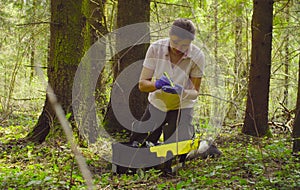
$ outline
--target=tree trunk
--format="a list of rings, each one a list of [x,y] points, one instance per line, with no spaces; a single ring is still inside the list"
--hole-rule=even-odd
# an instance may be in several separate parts
[[[254,0],[254,10],[252,20],[252,41],[251,60],[249,82],[247,99],[246,112],[244,121],[244,125],[242,129],[242,133],[254,136],[265,136],[269,132],[268,121],[268,104],[270,79],[272,38],[273,7],[273,0]]]
[[[106,23],[106,19],[104,14],[105,4],[106,0],[93,0],[95,1],[90,1],[91,13],[90,12],[91,18],[90,24],[91,28],[91,42],[94,43],[101,38],[103,39],[100,39],[104,42],[103,36],[104,36],[108,33],[108,29]],[[106,84],[104,80],[104,76],[105,68],[102,70],[97,82],[96,87],[95,95],[95,100],[100,103],[101,103],[102,108],[104,106],[106,99],[107,101],[106,94]],[[106,52],[103,52],[103,55],[106,55]],[[101,58],[105,60],[105,57]]]
[[[105,65],[106,53],[105,49],[106,44],[104,38],[102,38],[107,32],[103,13],[104,5],[104,0],[88,1],[83,6],[82,10],[88,19],[88,25],[85,26],[84,35],[85,48],[84,49],[85,55],[82,59],[76,75],[73,87],[73,109],[76,121],[79,131],[79,136],[86,140],[89,145],[96,142],[99,135],[99,128],[97,116],[96,102],[102,102],[102,94],[104,93],[101,74],[104,72],[101,68]]]
[[[149,29],[143,29],[145,33],[140,36],[137,34],[130,34],[130,36],[124,36],[124,34],[117,34],[116,39],[116,43],[117,49],[121,50],[116,57],[114,64],[113,70],[114,76],[113,75],[115,81],[119,75],[125,68],[139,60],[143,60],[147,50],[148,44],[134,45],[122,50],[123,49],[117,48],[130,41],[137,42],[144,34],[147,39],[149,34]],[[119,28],[127,26],[132,24],[150,21],[150,0],[139,1],[141,0],[122,1],[118,0],[118,6],[117,27]],[[135,118],[138,119],[140,118],[145,110],[147,102],[147,94],[140,92],[136,85],[132,90],[130,95],[129,102],[125,102],[125,104],[129,104],[130,110]],[[122,126],[125,124],[119,122],[114,113],[112,106],[112,98],[109,104],[107,110],[104,120],[105,125],[105,129],[112,135],[125,129],[129,129],[129,126]],[[138,72],[140,72],[142,68],[140,64],[140,67]],[[129,113],[124,113],[125,115]]]
[[[84,42],[82,35],[82,31],[85,25],[86,19],[81,12],[82,4],[82,0],[77,0],[76,2],[59,0],[51,0],[51,15],[50,38],[50,48],[47,72],[48,80],[49,85],[53,88],[59,102],[66,113],[72,113],[71,105],[72,101],[72,88],[74,76],[83,54]],[[46,99],[44,108],[33,130],[28,135],[28,139],[34,142],[43,142],[47,136],[54,121],[56,121],[54,112],[52,110],[47,97]],[[52,129],[55,134],[57,130],[61,132],[60,127],[56,129]]]
[[[294,123],[292,135],[293,139],[293,153],[299,153],[300,151],[300,109],[298,109],[297,112]]]
[[[31,43],[30,48],[30,64],[31,68],[30,77],[30,83],[31,83],[33,78],[34,72],[35,59],[36,43],[35,36],[35,32],[33,29],[31,32],[31,37],[30,35],[31,40],[30,45]],[[34,0],[32,3],[32,18],[36,18],[36,8],[37,4],[36,0]]]
[[[219,40],[219,29],[218,25],[219,21],[219,14],[218,16],[219,8],[219,4],[218,0],[215,0],[213,7],[214,5],[214,11],[213,9],[214,13],[213,12],[214,16],[214,20],[213,22],[214,22],[213,26],[214,36],[214,57],[217,64],[219,61],[219,42],[218,44]]]
[[[49,101],[47,96],[46,95],[46,100],[42,111],[41,115],[40,115],[37,123],[31,132],[27,135],[27,139],[34,142],[38,143],[42,143],[45,139],[49,133],[50,131],[51,126],[53,126],[53,122],[54,120],[55,114]]]
[[[296,106],[296,110],[300,109],[300,87],[299,89],[300,85],[300,54],[299,56],[299,60],[298,61],[299,65],[298,68],[299,66],[298,77],[298,86],[297,97]]]
[[[298,91],[297,96],[296,111],[296,115],[295,119],[292,133],[293,141],[293,152],[295,153],[299,153],[300,151],[300,54],[299,57],[299,61],[298,78]]]
[[[288,32],[284,35],[286,35],[284,38],[284,51],[285,57],[284,72],[285,76],[284,77],[284,85],[283,104],[285,104],[288,108],[289,106],[289,76],[290,54],[289,48],[290,44],[290,33]],[[290,15],[289,6],[290,6],[288,3],[286,9],[287,9],[286,18],[286,22],[289,26]]]

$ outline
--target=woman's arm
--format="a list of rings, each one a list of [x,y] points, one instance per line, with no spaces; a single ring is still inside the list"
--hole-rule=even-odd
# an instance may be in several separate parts
[[[154,71],[151,69],[149,69],[145,67],[143,67],[140,77],[139,83],[139,87],[140,91],[145,92],[152,92],[156,90],[155,83],[152,79]]]
[[[185,98],[190,99],[196,99],[198,97],[199,93],[200,86],[201,84],[201,79],[203,78],[199,77],[195,78],[196,77],[191,77],[190,80],[192,84],[190,88],[191,89],[185,89],[183,92],[183,96],[182,96],[185,100]]]

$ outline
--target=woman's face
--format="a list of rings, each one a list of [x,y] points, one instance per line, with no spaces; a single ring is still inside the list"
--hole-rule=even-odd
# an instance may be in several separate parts
[[[191,43],[191,40],[189,39],[183,39],[175,35],[170,35],[170,49],[174,54],[179,55],[185,53],[188,49]]]

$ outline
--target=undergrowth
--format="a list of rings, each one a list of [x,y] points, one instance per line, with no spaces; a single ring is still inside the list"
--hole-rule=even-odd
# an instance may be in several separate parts
[[[146,171],[141,171],[137,174],[129,175],[116,175],[111,172],[111,164],[102,158],[99,154],[93,153],[87,149],[81,149],[83,154],[90,169],[93,174],[95,189],[300,189],[300,165],[299,158],[292,156],[291,151],[291,141],[290,134],[286,133],[277,134],[271,139],[263,138],[258,139],[240,134],[238,128],[228,128],[224,127],[222,132],[219,136],[215,143],[223,153],[221,157],[216,159],[209,158],[205,160],[198,159],[186,162],[186,168],[181,168],[174,177],[164,177],[160,171],[153,169]],[[86,185],[81,174],[68,144],[64,144],[62,140],[58,138],[47,139],[44,143],[37,145],[20,140],[27,135],[30,130],[29,120],[33,123],[29,118],[23,117],[17,118],[17,125],[13,124],[0,127],[0,189],[86,189]]]

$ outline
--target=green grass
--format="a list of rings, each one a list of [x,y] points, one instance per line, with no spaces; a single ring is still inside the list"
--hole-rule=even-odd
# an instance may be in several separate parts
[[[300,164],[299,159],[291,155],[291,143],[290,134],[278,134],[271,139],[261,139],[251,138],[239,133],[237,129],[225,129],[216,142],[223,155],[217,159],[195,160],[187,162],[186,167],[179,170],[176,176],[172,177],[163,177],[158,170],[141,171],[137,174],[131,175],[116,175],[111,173],[110,164],[104,160],[97,154],[92,152],[87,149],[81,149],[93,175],[95,189],[295,189],[300,188]],[[86,185],[77,165],[73,155],[68,145],[62,143],[62,139],[47,139],[47,141],[39,145],[35,145],[30,143],[24,143],[21,139],[26,136],[32,126],[28,126],[29,121],[34,124],[28,117],[24,116],[18,118],[14,118],[17,125],[4,126],[0,126],[0,189],[86,189]]]

